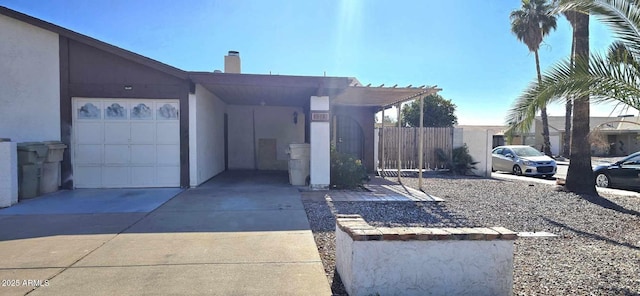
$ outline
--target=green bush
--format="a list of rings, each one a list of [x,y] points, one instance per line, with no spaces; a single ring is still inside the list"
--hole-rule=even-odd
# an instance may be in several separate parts
[[[349,154],[338,152],[332,145],[331,150],[331,165],[330,169],[331,187],[350,189],[355,188],[363,184],[368,177],[364,166],[360,160]]]
[[[451,158],[446,154],[444,150],[440,149],[435,150],[440,161],[446,162],[448,167],[453,174],[468,175],[473,174],[472,170],[477,168],[474,166],[480,162],[478,162],[473,160],[472,156],[469,153],[468,148],[466,144],[462,146],[454,149],[453,148]]]

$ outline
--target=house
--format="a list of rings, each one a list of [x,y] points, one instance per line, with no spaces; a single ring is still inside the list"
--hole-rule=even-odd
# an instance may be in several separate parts
[[[590,138],[592,154],[602,156],[624,156],[640,150],[639,138],[640,132],[640,118],[633,116],[621,116],[619,117],[590,117],[590,125],[591,133]],[[560,155],[565,135],[565,116],[548,116],[551,150],[554,155]],[[543,145],[541,117],[537,116],[529,132],[514,136],[511,144],[520,144],[529,145],[540,149]]]
[[[294,143],[310,143],[311,155],[310,185],[314,188],[326,188],[329,184],[329,146],[334,142],[338,150],[351,153],[362,159],[369,172],[374,170],[374,114],[383,108],[438,91],[435,87],[363,87],[356,78],[242,74],[239,52],[231,51],[225,58],[225,72],[191,72],[182,70],[4,7],[0,7],[0,72],[0,137],[17,142],[59,140],[68,146],[61,166],[62,188],[173,187],[197,186],[225,170],[243,169],[256,170],[287,170],[287,145]]]

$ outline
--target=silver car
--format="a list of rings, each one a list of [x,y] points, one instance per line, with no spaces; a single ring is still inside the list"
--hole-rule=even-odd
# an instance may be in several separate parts
[[[502,171],[511,172],[516,175],[539,176],[550,177],[554,175],[557,169],[555,160],[547,156],[541,152],[529,146],[521,145],[511,145],[509,146],[499,146],[493,149],[492,154],[492,171]]]

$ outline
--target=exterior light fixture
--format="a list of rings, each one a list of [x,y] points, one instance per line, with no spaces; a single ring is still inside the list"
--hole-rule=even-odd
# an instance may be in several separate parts
[[[294,111],[293,116],[293,123],[296,124],[298,123],[298,113]]]
[[[133,88],[133,86],[129,85],[125,85],[124,88],[124,90],[132,90]]]

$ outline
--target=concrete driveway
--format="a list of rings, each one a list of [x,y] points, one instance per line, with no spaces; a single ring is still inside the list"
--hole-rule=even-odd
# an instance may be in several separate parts
[[[66,206],[52,201],[43,202],[47,197],[37,199],[0,211],[0,254],[4,255],[0,263],[1,295],[300,295],[331,295],[330,290],[298,191],[289,185],[285,174],[260,174],[250,172],[227,172],[200,187],[181,192],[177,189],[146,189],[117,191],[105,190],[101,201],[73,198],[78,191],[69,191],[58,198],[67,200]],[[95,211],[87,213],[93,207]]]

